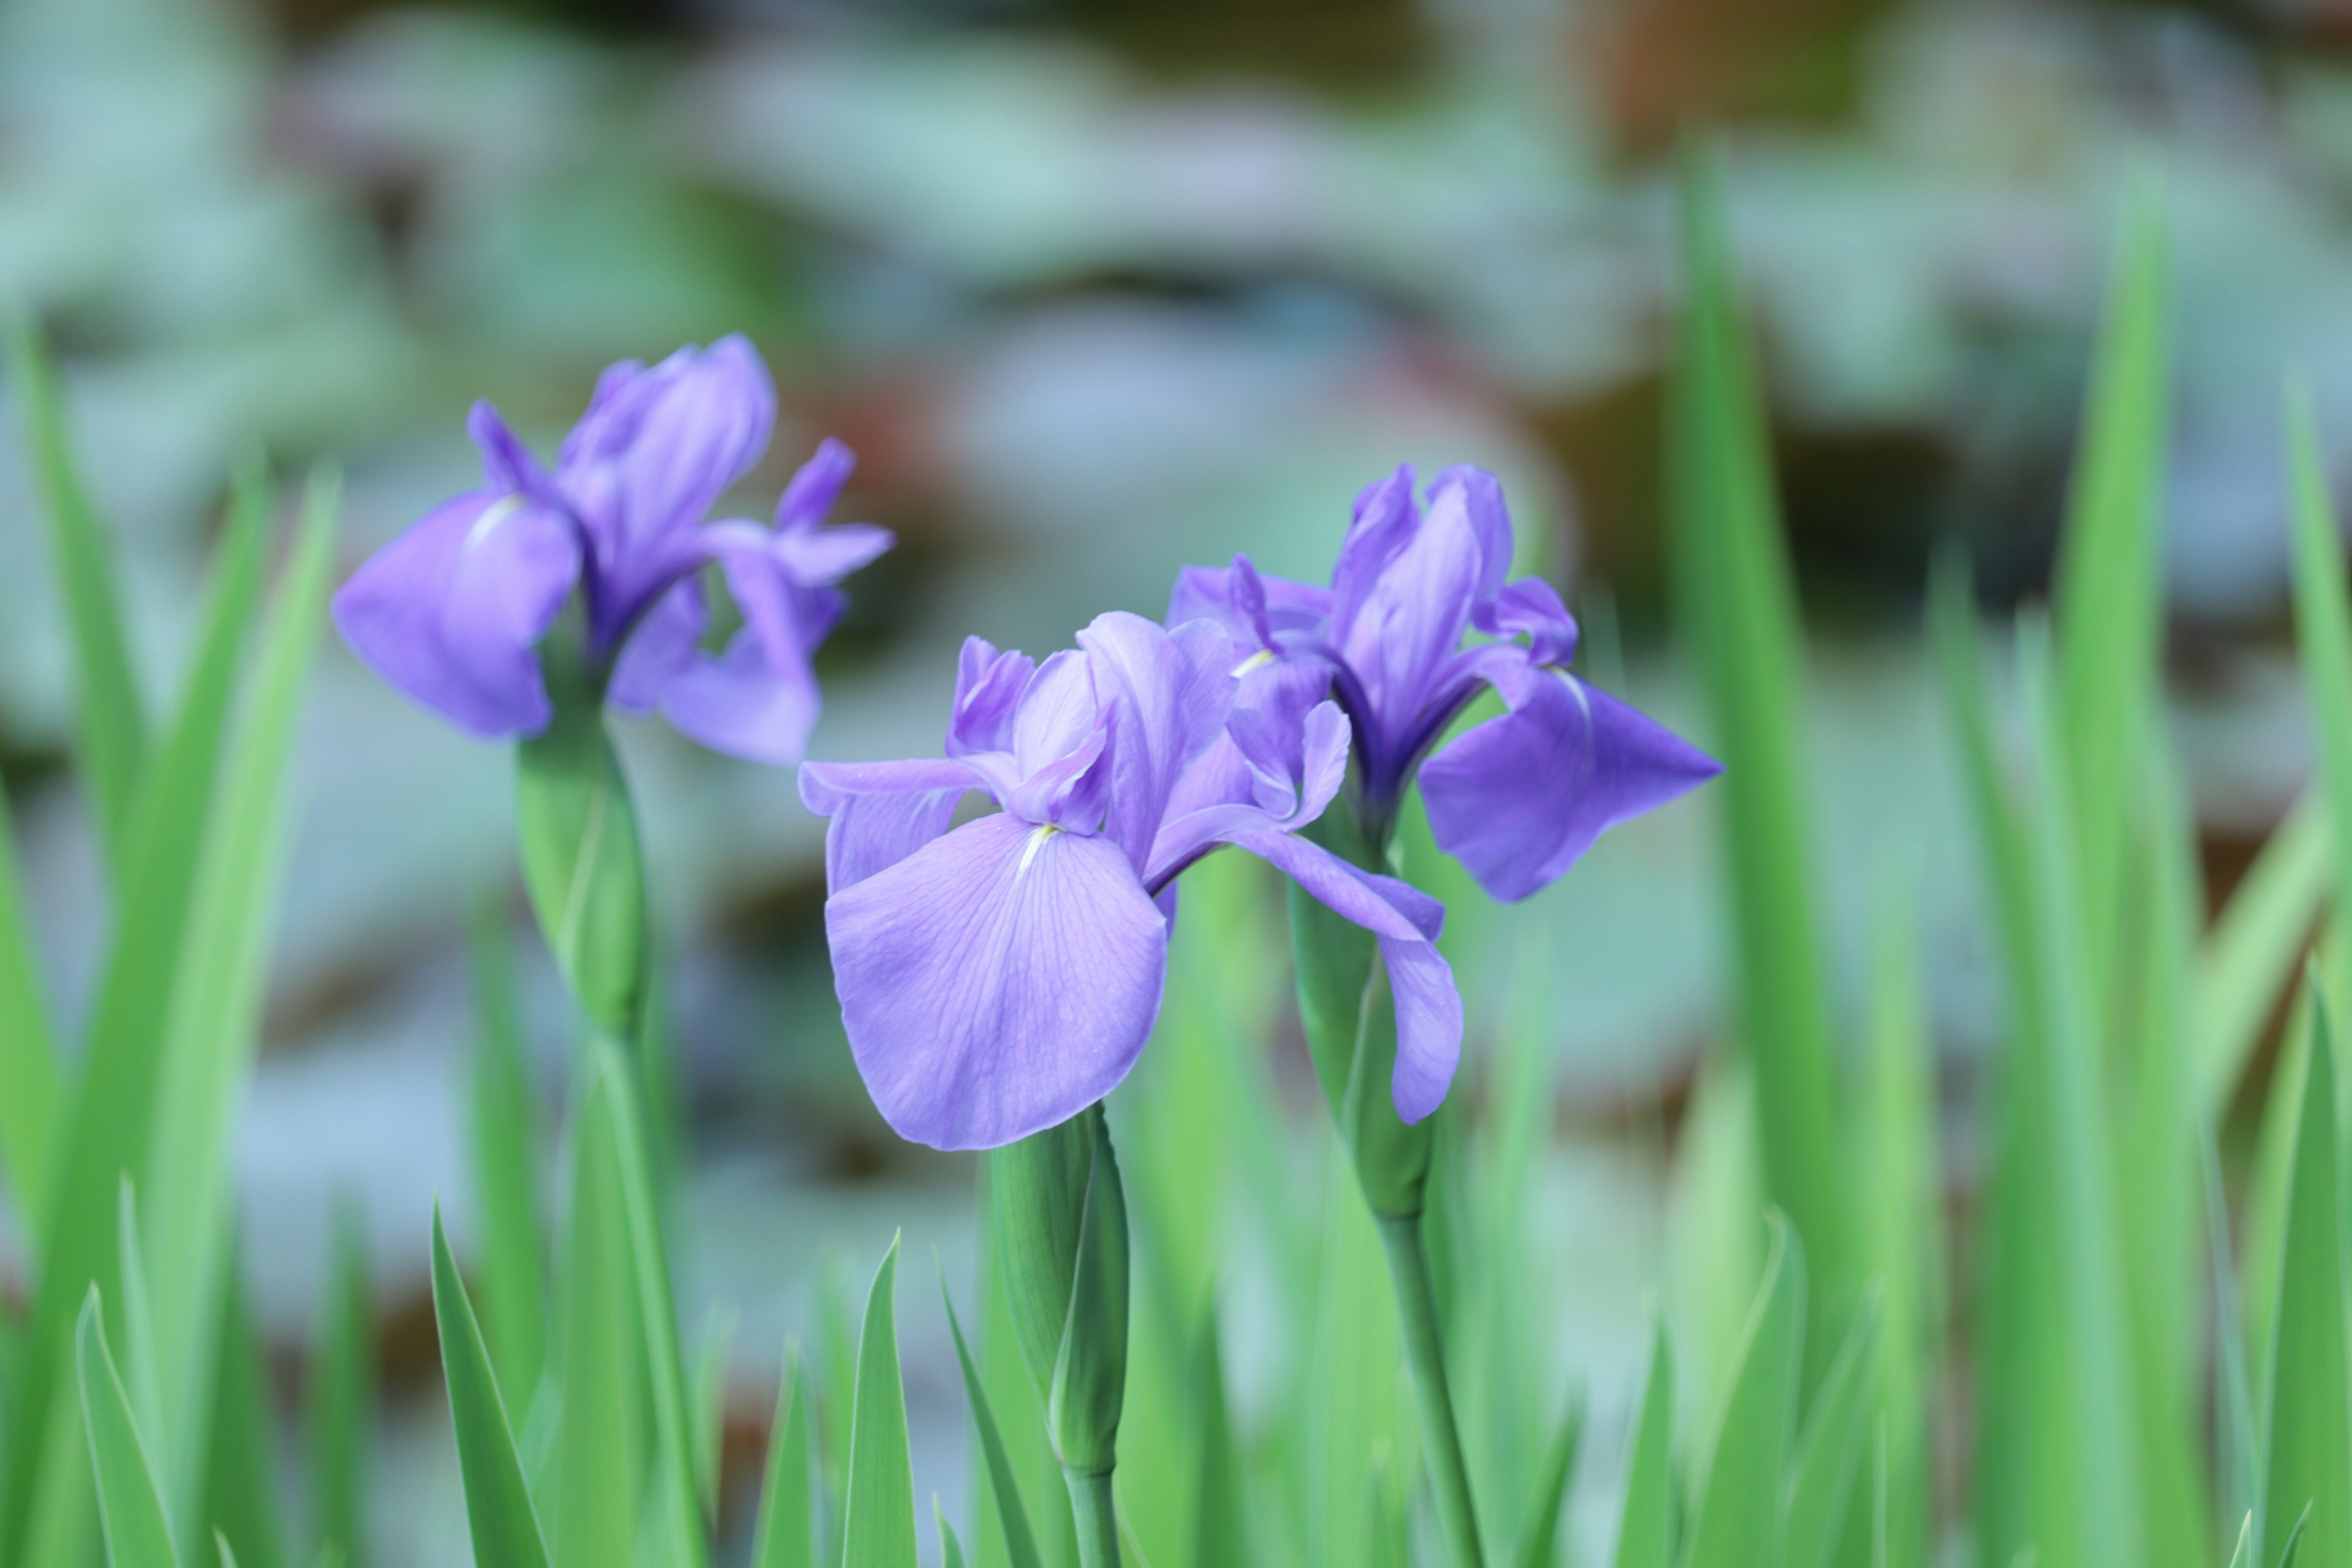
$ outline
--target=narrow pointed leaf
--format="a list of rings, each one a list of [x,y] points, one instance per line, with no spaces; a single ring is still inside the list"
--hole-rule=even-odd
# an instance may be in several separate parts
[[[2208,1114],[2224,1113],[2252,1056],[2296,970],[2335,882],[2337,853],[2326,790],[2307,789],[2265,842],[2205,937],[2197,965],[2195,990],[2199,1083]]]
[[[1787,1568],[1830,1568],[1863,1466],[1877,1391],[1879,1316],[1874,1301],[1869,1300],[1850,1325],[1844,1343],[1822,1383],[1790,1465],[1785,1545],[1782,1559]]]
[[[1021,1492],[1018,1475],[1002,1433],[980,1369],[971,1353],[943,1278],[941,1290],[973,1421],[1011,1568],[1044,1568],[1039,1550]]]
[[[637,1493],[644,1473],[641,1413],[635,1399],[642,1357],[632,1304],[636,1286],[620,1196],[613,1119],[603,1103],[609,1086],[601,1077],[592,1081],[577,1120],[568,1233],[562,1265],[562,1398],[555,1436],[551,1542],[555,1560],[569,1568],[630,1568],[639,1527]]]
[[[77,1355],[84,1417],[109,1558],[114,1568],[178,1568],[178,1561],[153,1467],[107,1342],[95,1290],[86,1301],[77,1330]]]
[[[937,1496],[933,1499],[935,1526],[940,1539],[942,1568],[964,1568],[964,1558],[961,1543],[940,1508]]]
[[[918,1552],[910,1454],[895,1328],[895,1272],[898,1245],[895,1238],[875,1278],[861,1333],[846,1482],[844,1568],[915,1568]]]
[[[374,1316],[367,1264],[364,1224],[353,1196],[338,1204],[333,1251],[311,1372],[310,1436],[312,1509],[317,1551],[333,1555],[346,1568],[369,1568],[367,1514],[370,1441],[374,1419]]]
[[[548,1554],[479,1326],[450,1252],[436,1204],[432,1234],[432,1289],[475,1563],[502,1568],[548,1568]]]
[[[752,1568],[814,1568],[811,1425],[808,1402],[797,1346],[788,1346],[774,1419],[770,1432],[768,1462],[751,1559]]]
[[[289,1561],[281,1533],[282,1510],[276,1477],[278,1458],[255,1327],[237,1268],[224,1269],[212,1417],[199,1516],[212,1524],[215,1543],[226,1539],[247,1568],[284,1568]]]
[[[74,650],[79,734],[83,779],[120,886],[132,862],[132,805],[146,752],[144,723],[110,542],[82,485],[69,448],[57,374],[36,325],[19,310],[10,322],[11,371],[23,408],[43,515],[64,599]]]
[[[47,1219],[52,1143],[64,1097],[57,1040],[37,968],[25,911],[5,788],[0,788],[0,1177],[8,1184],[19,1223],[38,1226]],[[38,1233],[32,1237],[37,1257]]]
[[[514,1409],[528,1408],[537,1392],[544,1359],[548,1309],[544,1231],[537,1177],[540,1134],[502,911],[485,898],[470,910],[468,941],[478,1018],[468,1131],[481,1223],[483,1257],[480,1284],[485,1328],[505,1398]]]
[[[2337,1153],[2336,1060],[2328,1008],[2315,993],[2282,1249],[2275,1322],[2269,1340],[2268,1468],[2264,1489],[2263,1555],[2271,1556],[2273,1535],[2285,1521],[2310,1510],[2302,1559],[2314,1568],[2343,1568],[2352,1562],[2352,1371],[2347,1371],[2342,1200]]]
[[[1807,1280],[1801,1244],[1786,1220],[1776,1214],[1764,1279],[1753,1308],[1694,1519],[1686,1568],[1752,1568],[1760,1545],[1769,1553],[1780,1532],[1782,1477],[1793,1434],[1802,1360]]]
[[[1584,1400],[1580,1391],[1570,1399],[1549,1447],[1528,1516],[1521,1528],[1513,1559],[1518,1568],[1550,1568],[1555,1562],[1560,1521],[1581,1440],[1584,1420]]]
[[[655,1527],[672,1568],[701,1568],[708,1555],[703,1523],[698,1510],[693,1436],[671,1288],[667,1250],[649,1174],[646,1133],[628,1067],[618,1045],[608,1037],[595,1041],[594,1067],[612,1131],[619,1194],[635,1285],[635,1316],[649,1372],[655,1419],[656,1480],[650,1491],[658,1512]]]
[[[1846,1220],[1835,1157],[1832,1037],[1805,787],[1800,759],[1801,641],[1797,601],[1780,529],[1764,421],[1740,310],[1717,180],[1710,160],[1694,151],[1682,171],[1681,216],[1685,295],[1671,384],[1669,486],[1679,626],[1694,646],[1709,700],[1715,751],[1727,766],[1717,790],[1727,819],[1738,969],[1738,1036],[1753,1060],[1766,1183],[1771,1200],[1788,1214],[1823,1281],[1844,1280]]]
[[[1248,1568],[1251,1559],[1241,1470],[1242,1456],[1234,1429],[1226,1390],[1221,1336],[1213,1307],[1203,1315],[1194,1371],[1201,1385],[1199,1449],[1195,1482],[1196,1517],[1193,1533],[1192,1568]],[[1012,1568],[1031,1568],[1016,1560]]]
[[[1616,1568],[1672,1568],[1677,1560],[1673,1440],[1675,1393],[1671,1353],[1662,1319],[1654,1323],[1649,1370],[1628,1468],[1614,1564]]]

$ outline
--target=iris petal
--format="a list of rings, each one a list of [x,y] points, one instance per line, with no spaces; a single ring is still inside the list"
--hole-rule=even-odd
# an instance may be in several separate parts
[[[1115,845],[996,815],[966,825],[829,899],[825,912],[836,987],[854,1056],[878,1108],[900,1135],[943,1149],[993,1148],[1063,1121],[1105,1096],[1128,1074],[1158,1015],[1166,966],[1167,923]]]

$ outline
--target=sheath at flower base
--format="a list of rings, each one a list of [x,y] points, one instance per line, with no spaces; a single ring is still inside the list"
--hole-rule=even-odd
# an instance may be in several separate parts
[[[1519,900],[1558,879],[1608,828],[1664,805],[1720,772],[1718,763],[1662,726],[1569,673],[1578,629],[1552,586],[1538,577],[1507,583],[1513,530],[1497,481],[1476,468],[1449,467],[1431,486],[1426,511],[1415,503],[1413,472],[1406,466],[1360,494],[1328,588],[1259,574],[1244,556],[1225,569],[1186,568],[1171,597],[1171,623],[1206,616],[1264,658],[1253,679],[1306,679],[1338,700],[1354,726],[1356,771],[1350,797],[1368,854],[1382,856],[1404,794],[1418,774],[1433,837],[1496,900]],[[1483,686],[1492,686],[1508,709],[1429,752]]]
[[[662,714],[678,731],[715,751],[780,766],[799,762],[820,706],[811,659],[846,602],[835,584],[891,546],[891,535],[873,526],[819,527],[855,465],[851,452],[828,439],[785,489],[772,528],[750,520],[704,521],[714,502],[758,462],[775,424],[775,397],[767,369],[747,341],[731,335],[702,350],[688,346],[650,369],[630,361],[607,369],[551,469],[542,466],[486,401],[473,407],[468,429],[484,459],[484,485],[439,506],[364,563],[335,596],[333,614],[347,645],[388,682],[473,735],[520,739],[546,731],[555,713],[541,647],[576,594],[582,614],[576,659],[589,687],[625,712]],[[716,563],[743,625],[718,652],[702,647],[709,624],[701,569]]]
[[[1167,629],[1134,615],[1109,614],[1042,664],[973,638],[964,646],[943,759],[859,764],[804,763],[802,798],[828,822],[826,919],[836,986],[855,1057],[879,1109],[902,1136],[945,1149],[996,1148],[1065,1121],[1104,1097],[1125,1077],[1150,1034],[1162,997],[1175,878],[1206,853],[1231,844],[1267,859],[1323,904],[1374,934],[1394,982],[1400,1043],[1390,1093],[1399,1116],[1418,1123],[1443,1100],[1459,1056],[1463,1006],[1435,942],[1444,914],[1433,900],[1293,836],[1331,802],[1347,771],[1348,725],[1334,703],[1288,700],[1295,688],[1265,684],[1265,704],[1239,708],[1238,652],[1222,628],[1202,620]],[[973,791],[1003,809],[949,830],[957,804]]]

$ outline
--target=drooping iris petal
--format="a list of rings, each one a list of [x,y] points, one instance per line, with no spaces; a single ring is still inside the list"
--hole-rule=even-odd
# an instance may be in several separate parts
[[[1108,763],[1105,832],[1123,849],[1140,875],[1179,780],[1186,769],[1222,731],[1235,697],[1231,640],[1212,622],[1195,619],[1171,631],[1132,614],[1115,612],[1099,616],[1078,635],[1107,730]]]
[[[1524,635],[1530,638],[1525,651],[1527,661],[1538,665],[1567,665],[1572,658],[1578,644],[1578,626],[1550,583],[1539,577],[1527,577],[1509,584],[1490,603],[1482,605],[1475,618],[1481,631],[1506,639]]]
[[[1397,1054],[1391,1086],[1392,1101],[1401,1119],[1410,1124],[1423,1121],[1444,1100],[1458,1066],[1464,1029],[1464,1006],[1449,965],[1434,945],[1443,921],[1443,907],[1406,884],[1354,868],[1317,845],[1285,833],[1259,830],[1234,834],[1227,841],[1274,864],[1310,895],[1344,918],[1373,932],[1388,973],[1395,1011]]]
[[[1504,901],[1523,899],[1562,875],[1607,829],[1673,800],[1720,771],[1721,764],[1637,710],[1555,668],[1524,666],[1515,672],[1498,672],[1496,682],[1511,710],[1465,731],[1422,766],[1420,779],[1435,842],[1465,866],[1489,894]]]
[[[719,656],[703,655],[665,684],[658,700],[659,712],[680,733],[712,751],[775,766],[790,766],[802,760],[823,704],[818,684],[804,663],[780,670],[771,661],[755,635],[747,629],[737,633]]]
[[[684,676],[703,655],[700,646],[708,626],[708,610],[700,582],[690,575],[673,585],[647,610],[617,657],[606,693],[609,705],[639,716],[657,711],[663,695],[672,682]]]
[[[879,1110],[901,1135],[944,1150],[996,1147],[1065,1121],[1108,1093],[1127,1074],[1156,1020],[1166,969],[1167,924],[1116,845],[998,815],[968,824],[827,900],[826,921],[836,985],[855,1058]]]
[[[828,894],[840,892],[898,862],[946,831],[958,802],[968,792],[983,786],[971,767],[950,759],[863,763],[803,763],[799,775],[800,796],[811,813],[828,818],[825,845]]]
[[[349,647],[387,682],[474,734],[490,739],[537,731],[548,723],[551,707],[534,647],[552,625],[581,568],[576,539],[562,519],[518,497],[476,491],[444,504],[365,562],[333,597],[333,618]]]

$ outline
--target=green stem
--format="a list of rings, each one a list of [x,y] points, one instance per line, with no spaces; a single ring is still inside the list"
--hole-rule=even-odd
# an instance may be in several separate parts
[[[1405,1346],[1419,1402],[1427,1459],[1440,1519],[1457,1568],[1484,1568],[1485,1561],[1450,1392],[1420,1215],[1379,1217],[1391,1269]]]
[[[1079,1568],[1120,1568],[1121,1560],[1111,1472],[1087,1473],[1064,1469],[1075,1519]]]

